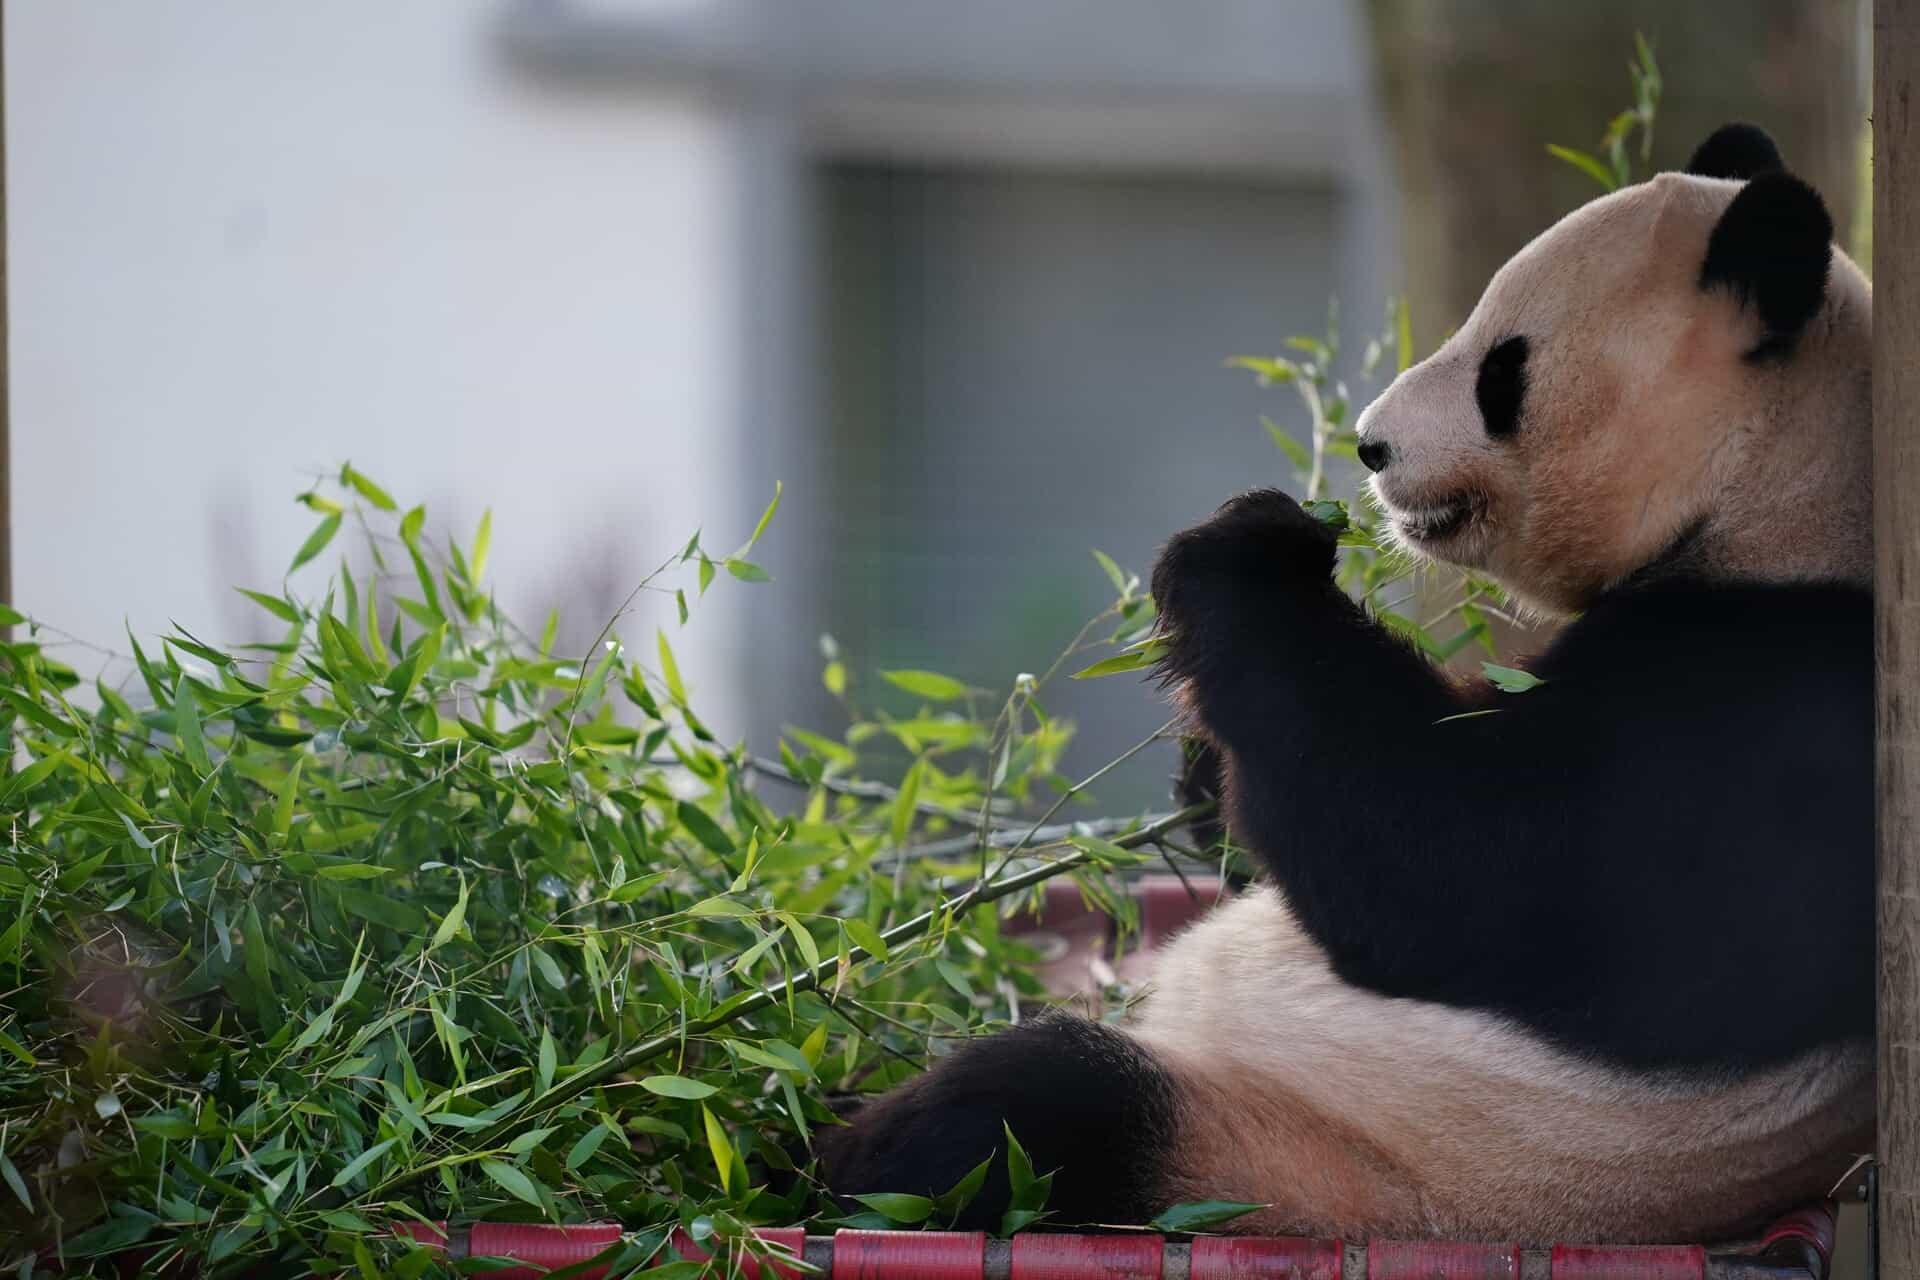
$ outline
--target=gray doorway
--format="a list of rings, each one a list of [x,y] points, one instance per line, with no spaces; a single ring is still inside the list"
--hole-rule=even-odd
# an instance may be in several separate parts
[[[1321,332],[1335,275],[1341,198],[1331,185],[842,164],[822,168],[819,288],[823,378],[817,436],[818,620],[861,667],[930,666],[997,690],[1021,670],[1040,670],[1112,594],[1089,552],[1097,547],[1143,576],[1161,539],[1242,487],[1287,481],[1286,463],[1259,426],[1260,413],[1297,427],[1290,400],[1221,365],[1230,354],[1275,351],[1289,334]],[[1168,714],[1151,688],[1128,677],[1055,686],[1045,704],[1081,725],[1069,771],[1095,767],[1152,730]],[[1138,760],[1099,794],[1104,807],[1160,804],[1173,763],[1171,748]],[[818,701],[788,717],[829,725],[835,713]]]

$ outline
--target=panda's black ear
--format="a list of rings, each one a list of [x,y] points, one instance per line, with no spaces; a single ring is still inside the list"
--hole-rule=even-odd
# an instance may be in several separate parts
[[[1685,172],[1711,178],[1747,180],[1764,173],[1782,170],[1785,166],[1774,140],[1760,127],[1746,123],[1730,123],[1718,129],[1699,146],[1688,161]]]
[[[1824,299],[1831,258],[1832,221],[1817,191],[1799,179],[1779,171],[1757,175],[1738,192],[1712,231],[1699,279],[1700,288],[1727,288],[1742,304],[1755,307],[1766,335],[1754,355],[1780,350],[1817,313]]]

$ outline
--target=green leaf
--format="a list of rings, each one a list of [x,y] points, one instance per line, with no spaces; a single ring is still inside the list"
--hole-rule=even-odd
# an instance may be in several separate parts
[[[543,949],[534,946],[530,951],[534,967],[540,974],[544,981],[556,992],[565,990],[566,984],[566,976],[559,964]]]
[[[296,553],[287,571],[289,575],[316,557],[331,541],[341,524],[341,517],[338,513],[327,515],[312,532]]]
[[[234,590],[251,600],[276,617],[288,623],[296,624],[302,622],[302,615],[296,607],[286,600],[265,593],[237,587]]]
[[[897,847],[904,847],[915,817],[917,799],[926,765],[925,757],[917,757],[904,776],[893,802],[890,823],[890,833],[893,844]]]
[[[389,512],[396,510],[398,506],[385,490],[368,477],[347,465],[343,465],[340,476],[342,483],[349,485],[378,510]]]
[[[513,1138],[507,1145],[506,1150],[512,1155],[525,1155],[540,1145],[558,1126],[546,1126],[526,1131]]]
[[[38,1065],[35,1056],[20,1043],[4,1032],[0,1032],[0,1048],[30,1068]]]
[[[398,1138],[388,1138],[363,1151],[339,1172],[330,1183],[330,1187],[337,1188],[344,1187],[360,1175],[369,1165],[397,1142]]]
[[[882,1214],[892,1222],[910,1225],[923,1222],[934,1212],[935,1204],[933,1200],[923,1196],[899,1193],[873,1193],[853,1196],[851,1198]]]
[[[1606,192],[1617,191],[1619,181],[1613,171],[1600,160],[1587,152],[1555,144],[1548,144],[1546,149],[1549,154],[1578,169],[1598,183]]]
[[[563,1161],[564,1167],[570,1171],[576,1170],[593,1156],[612,1131],[607,1123],[603,1122],[596,1125],[584,1134],[570,1147]]]
[[[1414,357],[1414,350],[1411,326],[1409,299],[1403,296],[1396,301],[1394,311],[1395,329],[1396,365],[1397,372],[1403,372],[1412,365]]]
[[[443,918],[435,932],[429,947],[429,952],[436,949],[450,940],[459,932],[464,923],[469,891],[469,886],[463,876],[460,883],[460,889],[456,902]]]
[[[4,1151],[0,1151],[0,1176],[22,1205],[30,1214],[33,1210],[33,1203],[26,1184],[14,1164]]]
[[[1336,500],[1312,500],[1302,504],[1304,510],[1321,523],[1336,532],[1344,532],[1351,527],[1351,519],[1347,503]]]
[[[1037,1181],[1029,1156],[1007,1123],[1003,1121],[1003,1131],[1008,1143],[1007,1164],[1011,1197],[1015,1204],[1024,1201]]]
[[[299,1055],[331,1031],[335,1017],[335,1009],[328,1008],[312,1021],[295,1040],[288,1050],[289,1055]]]
[[[843,917],[839,922],[853,942],[878,960],[885,962],[889,957],[889,950],[880,932],[868,923],[856,917]]]
[[[723,1125],[710,1109],[703,1105],[701,1109],[708,1146],[714,1162],[722,1190],[731,1194],[733,1189],[733,1171],[739,1161]]]
[[[499,1187],[516,1198],[536,1207],[542,1207],[541,1198],[532,1180],[517,1168],[496,1160],[483,1160],[479,1162],[481,1171]]]
[[[1126,576],[1114,561],[1102,551],[1094,549],[1092,554],[1113,586],[1116,592],[1125,597],[1129,592],[1128,580]]]
[[[742,1059],[755,1065],[778,1071],[795,1073],[804,1078],[811,1074],[811,1065],[798,1049],[779,1041],[769,1041],[763,1046],[740,1040],[730,1040],[726,1042],[729,1050]]]
[[[753,918],[758,914],[755,910],[743,904],[723,896],[717,896],[696,902],[687,908],[687,914],[693,917],[743,919]]]
[[[1548,682],[1526,671],[1483,661],[1481,665],[1485,677],[1503,692],[1514,694],[1526,693]]]
[[[955,1217],[974,1200],[984,1185],[997,1152],[992,1152],[945,1192],[935,1198],[935,1205],[939,1212],[949,1219]]]
[[[315,873],[321,878],[332,880],[354,880],[373,879],[397,873],[397,869],[362,863],[322,864]]]
[[[537,1052],[536,1090],[543,1093],[551,1086],[557,1070],[557,1048],[549,1030],[543,1028]]]
[[[1129,849],[1097,836],[1075,833],[1068,837],[1069,843],[1086,854],[1098,864],[1111,867],[1124,867],[1138,865],[1151,860],[1148,854]]]
[[[62,1253],[68,1258],[101,1256],[117,1252],[146,1238],[157,1221],[149,1216],[134,1217],[113,1217],[66,1240],[62,1247]]]
[[[1234,356],[1225,361],[1228,367],[1241,368],[1255,373],[1264,384],[1280,384],[1292,382],[1298,377],[1298,370],[1294,363],[1283,358],[1273,357]]]
[[[489,558],[491,538],[491,508],[484,510],[472,541],[469,556],[469,579],[477,585],[484,577]]]
[[[174,730],[182,751],[198,772],[203,775],[210,771],[211,765],[193,688],[183,674],[176,681],[174,692]]]
[[[137,1129],[170,1140],[185,1140],[194,1136],[197,1128],[193,1116],[184,1111],[172,1110],[135,1117],[132,1122]]]
[[[714,1095],[718,1090],[710,1085],[678,1075],[656,1075],[643,1078],[639,1083],[641,1087],[659,1096],[685,1100],[700,1100]]]
[[[1262,1204],[1222,1201],[1203,1201],[1172,1205],[1147,1224],[1153,1229],[1164,1232],[1192,1232],[1224,1223],[1270,1206]]]
[[[758,564],[736,557],[730,557],[723,562],[730,575],[741,581],[755,583],[772,581],[771,576]]]
[[[1295,466],[1304,471],[1311,468],[1312,456],[1308,448],[1303,445],[1269,418],[1262,416],[1260,420],[1273,443],[1282,451]]]
[[[335,891],[343,908],[365,920],[408,936],[416,934],[425,926],[426,918],[420,907],[409,901],[353,888],[341,887]]]
[[[662,674],[669,696],[676,704],[684,706],[686,702],[686,691],[671,647],[663,631],[657,631],[657,644]]]
[[[687,801],[679,801],[676,806],[675,813],[682,827],[704,847],[723,858],[731,857],[737,850],[733,841],[711,816],[697,806]]]
[[[743,550],[749,549],[758,542],[768,526],[780,504],[783,490],[782,482],[776,481],[775,493],[756,525]]]
[[[1164,655],[1166,647],[1162,644],[1155,644],[1117,654],[1094,663],[1072,674],[1071,679],[1093,679],[1150,668]]]
[[[804,961],[809,969],[818,968],[821,962],[816,942],[807,928],[792,914],[783,911],[776,913],[785,930],[800,952]]]
[[[1010,1237],[1048,1216],[1048,1212],[1044,1210],[1010,1209],[1003,1215],[999,1233],[1003,1237]]]
[[[881,676],[893,685],[915,695],[937,701],[950,701],[964,698],[969,692],[968,687],[960,681],[934,672],[922,670],[894,670],[880,672]]]

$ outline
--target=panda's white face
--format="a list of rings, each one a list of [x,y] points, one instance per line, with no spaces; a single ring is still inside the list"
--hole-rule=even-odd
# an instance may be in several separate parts
[[[1856,373],[1863,393],[1870,350],[1870,296],[1857,271],[1836,251],[1825,308],[1783,358],[1760,358],[1769,334],[1758,309],[1740,289],[1701,286],[1711,239],[1744,183],[1682,174],[1665,174],[1583,206],[1543,233],[1498,271],[1467,321],[1433,356],[1404,372],[1362,415],[1358,428],[1374,494],[1399,541],[1411,552],[1488,573],[1530,606],[1552,612],[1574,611],[1690,534],[1713,528],[1717,570],[1775,576],[1846,576],[1859,538],[1815,532],[1815,553],[1785,554],[1777,518],[1782,486],[1815,486],[1806,496],[1833,500],[1832,486],[1864,471],[1864,453],[1801,420],[1820,407],[1808,393]],[[1853,410],[1827,396],[1825,410],[1844,416]]]

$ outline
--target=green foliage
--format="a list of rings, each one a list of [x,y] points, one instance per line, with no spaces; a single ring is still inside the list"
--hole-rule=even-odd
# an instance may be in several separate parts
[[[1500,690],[1507,693],[1524,693],[1544,685],[1547,681],[1524,670],[1499,665],[1492,662],[1482,662],[1481,667],[1486,678]]]
[[[1205,1201],[1173,1205],[1156,1217],[1148,1224],[1158,1230],[1170,1232],[1191,1232],[1221,1225],[1267,1206],[1259,1204],[1223,1201]]]
[[[1609,193],[1633,181],[1633,161],[1628,144],[1636,132],[1639,136],[1638,161],[1643,164],[1650,160],[1655,122],[1663,87],[1662,77],[1650,47],[1642,35],[1635,33],[1635,56],[1627,65],[1635,103],[1610,119],[1598,146],[1601,155],[1557,144],[1548,144],[1546,152],[1580,170]]]
[[[1301,497],[1308,510],[1339,533],[1338,582],[1366,604],[1378,621],[1408,637],[1435,661],[1445,663],[1473,644],[1494,654],[1490,617],[1510,620],[1503,593],[1491,581],[1444,568],[1419,565],[1397,547],[1386,522],[1352,466],[1346,469],[1356,485],[1345,499],[1327,497],[1333,462],[1356,463],[1358,446],[1348,385],[1333,372],[1341,350],[1337,310],[1331,310],[1324,336],[1287,338],[1287,355],[1234,357],[1228,364],[1251,371],[1263,384],[1294,389],[1307,416],[1306,445],[1268,418],[1261,423],[1294,468]],[[1389,304],[1381,332],[1367,340],[1357,373],[1364,384],[1377,380],[1390,354],[1395,373],[1406,370],[1416,359],[1407,303],[1402,298]]]
[[[1,603],[0,713],[0,1239],[48,1247],[74,1272],[196,1265],[209,1271],[418,1276],[439,1264],[383,1228],[402,1219],[620,1220],[630,1233],[595,1263],[658,1280],[689,1280],[714,1263],[672,1261],[665,1240],[676,1226],[716,1257],[766,1251],[747,1228],[831,1216],[806,1160],[811,1134],[837,1122],[829,1099],[889,1087],[944,1045],[990,1028],[1042,993],[1003,918],[1063,874],[1097,907],[1130,919],[1118,877],[1150,856],[1182,852],[1172,836],[1196,812],[1057,822],[1109,770],[1167,734],[1169,725],[1079,782],[1058,772],[1073,726],[1047,713],[1041,695],[1069,662],[1082,678],[1145,670],[1158,657],[1153,603],[1136,576],[1094,552],[1117,597],[1049,668],[990,693],[934,671],[877,672],[892,713],[870,706],[848,660],[824,637],[822,680],[851,720],[837,737],[792,727],[771,759],[719,741],[697,715],[667,627],[634,651],[609,624],[583,656],[556,652],[557,616],[535,636],[501,613],[487,584],[491,518],[466,543],[428,538],[427,518],[350,465],[297,499],[319,517],[276,590],[240,589],[281,631],[279,640],[225,651],[180,630],[150,654],[132,637],[112,676],[87,681],[55,655],[62,634]],[[1491,583],[1455,575],[1387,597],[1414,573],[1367,500],[1329,497],[1332,474],[1357,455],[1336,316],[1325,334],[1230,363],[1300,398],[1306,443],[1264,419],[1310,510],[1340,534],[1339,582],[1440,662],[1489,637],[1504,602]],[[751,585],[769,577],[749,556],[778,510],[779,494],[733,553],[711,556],[697,533],[634,591],[672,601],[676,631],[720,574]],[[1629,180],[1631,135],[1646,159],[1661,83],[1644,41],[1631,68],[1637,103],[1608,124],[1599,156],[1554,148],[1609,189]],[[943,1226],[985,1185],[992,1157],[940,1195],[866,1195],[852,1225]],[[1009,1130],[1003,1159],[1012,1193],[1003,1235],[1047,1219],[1051,1182]],[[1360,379],[1415,359],[1404,300],[1364,347]],[[1170,1207],[1151,1225],[1174,1232],[1215,1227],[1261,1206],[1204,1201]],[[357,548],[317,590],[293,584],[346,530]],[[1484,663],[1487,678],[1511,694],[1542,683],[1524,671]]]
[[[911,714],[871,711],[838,653],[829,656],[852,720],[838,737],[793,729],[769,759],[717,740],[695,712],[669,624],[631,649],[610,624],[586,655],[564,655],[502,614],[485,579],[491,521],[464,543],[431,537],[425,516],[350,467],[300,500],[320,515],[279,589],[246,591],[280,638],[227,650],[180,631],[151,651],[130,638],[122,677],[87,681],[55,656],[60,635],[14,612],[15,638],[0,650],[6,839],[0,885],[0,1238],[46,1244],[79,1269],[135,1247],[215,1268],[418,1273],[430,1260],[375,1228],[404,1217],[620,1221],[632,1228],[628,1264],[658,1265],[671,1227],[711,1242],[829,1212],[806,1166],[809,1135],[836,1122],[828,1097],[881,1089],[911,1073],[936,1046],[994,1025],[1041,991],[1000,918],[1052,876],[1073,875],[1095,902],[1117,905],[1116,875],[1169,837],[1178,816],[1069,824],[1055,820],[1087,792],[1057,769],[1073,729],[1043,708],[1050,671],[992,695],[931,671],[881,672],[889,705],[910,694]],[[774,507],[732,555],[710,556],[696,535],[640,588],[680,610],[725,566],[739,580]],[[1113,571],[1120,596],[1061,661],[1101,639],[1140,640],[1153,619],[1136,581]],[[980,1187],[976,1178],[937,1199],[872,1197],[871,1208],[893,1222],[946,1222]],[[1022,1214],[1042,1213],[1047,1179],[1027,1169]],[[350,545],[330,579],[303,587],[325,553]]]

